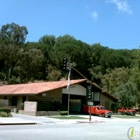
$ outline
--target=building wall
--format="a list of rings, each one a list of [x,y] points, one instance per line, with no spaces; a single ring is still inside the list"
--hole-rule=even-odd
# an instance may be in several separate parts
[[[12,105],[12,97],[14,96],[0,96],[0,99],[4,99],[9,101],[8,106],[10,106],[14,108],[16,107]],[[21,109],[22,98],[22,94],[21,96],[15,96],[13,97],[17,97],[17,108],[18,110]]]
[[[69,91],[70,92],[72,98],[72,94],[74,96],[73,99],[81,99],[80,97],[82,97],[82,104],[86,101],[86,88],[85,88],[80,85],[73,85],[70,87],[70,91],[65,88],[61,89],[58,89],[44,93],[43,93],[39,95],[26,96],[26,101],[58,101],[62,103],[62,94],[64,95],[68,95]],[[106,96],[102,93],[97,93],[97,94],[93,100],[94,101],[98,101],[99,99],[99,104],[105,106],[107,109],[111,109],[111,105],[115,102],[113,100]],[[21,104],[23,101],[23,96],[21,95],[17,97],[17,108],[19,109],[21,108]],[[12,106],[12,96],[4,96],[0,96],[0,99],[5,99],[5,97],[9,100],[9,105]],[[77,96],[80,98],[75,98],[75,96]],[[85,97],[85,100],[83,100],[84,99]],[[67,101],[67,98],[66,99]]]
[[[103,105],[106,109],[110,109],[111,111],[111,105],[115,102],[113,100],[102,93],[100,95],[100,105]]]
[[[47,93],[43,93],[39,95],[33,96],[28,96],[28,101],[57,101],[62,102],[62,89],[56,89],[56,90],[45,92]]]
[[[82,86],[77,84],[75,85],[71,85],[69,90],[66,89],[68,88],[63,88],[62,91],[63,94],[68,94],[75,95],[79,95],[86,96],[86,88],[85,88]]]
[[[6,96],[2,95],[1,97],[0,95],[0,99],[5,99],[9,100],[9,106],[13,105],[12,104],[12,96]]]

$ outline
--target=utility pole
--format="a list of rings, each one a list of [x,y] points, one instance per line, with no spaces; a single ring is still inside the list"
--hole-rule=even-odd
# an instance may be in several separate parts
[[[92,100],[93,98],[92,86],[92,82],[89,80],[81,73],[76,69],[72,67],[73,71],[74,70],[80,75],[84,78],[86,79],[89,84],[87,87],[87,97],[88,103],[89,109],[88,107],[89,111],[89,121],[91,121],[91,107],[93,104]]]
[[[70,108],[69,110],[70,104],[70,83],[71,69],[71,63],[68,62],[67,65],[67,70],[69,70],[68,76],[68,80],[67,89],[69,91],[68,94],[68,114],[69,116],[69,112]]]
[[[91,121],[91,105],[93,105],[92,99],[93,97],[92,86],[92,82],[81,73],[76,69],[73,67],[72,68],[72,64],[68,62],[67,63],[67,59],[65,56],[63,59],[63,70],[69,70],[68,77],[68,82],[67,86],[68,94],[68,114],[69,116],[69,112],[70,108],[69,110],[70,104],[70,83],[71,69],[75,70],[75,71],[85,79],[86,79],[89,84],[89,86],[87,86],[87,96],[89,108],[89,121]]]

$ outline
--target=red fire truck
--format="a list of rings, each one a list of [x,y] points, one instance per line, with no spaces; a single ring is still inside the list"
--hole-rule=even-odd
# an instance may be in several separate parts
[[[136,110],[129,107],[121,107],[123,108],[118,108],[118,113],[121,113],[123,116],[123,114],[130,115],[135,115],[136,111]]]
[[[106,117],[110,118],[112,113],[112,111],[105,109],[105,107],[100,105],[96,106],[92,106],[84,105],[83,108],[83,112],[86,113],[90,113],[94,115],[103,116],[101,117]]]

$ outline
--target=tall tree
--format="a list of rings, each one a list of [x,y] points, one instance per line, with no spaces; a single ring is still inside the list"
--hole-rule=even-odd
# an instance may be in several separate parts
[[[21,45],[25,42],[27,34],[28,34],[27,28],[24,26],[19,26],[18,24],[13,23],[9,24],[3,25],[0,31],[0,39],[3,43],[4,41],[4,44],[8,44]]]
[[[104,69],[103,68],[102,64],[100,60],[101,59],[104,52],[105,51],[109,49],[108,47],[105,47],[98,43],[99,44],[95,44],[91,45],[90,58],[91,64],[89,68],[88,68],[91,75],[91,80],[95,82],[99,85],[101,84],[101,79],[103,75],[104,73],[105,75],[106,70]]]
[[[8,81],[8,84],[14,67],[18,59],[19,51],[20,53],[20,48],[19,46],[15,46],[12,44],[8,44],[6,45],[0,45],[0,52],[1,60],[3,60],[4,66],[3,65],[3,70],[5,77],[3,77],[4,79]]]
[[[106,91],[114,95],[114,94],[116,91],[116,90],[119,86],[128,82],[130,75],[130,69],[122,67],[123,68],[117,68],[113,69],[110,73],[104,75],[101,80],[102,88]]]
[[[7,76],[6,77],[6,78],[9,83],[9,80],[12,74],[12,71],[16,62],[18,59],[18,52],[20,51],[21,47],[24,43],[26,38],[26,36],[28,33],[27,28],[24,26],[19,26],[18,24],[12,23],[10,24],[3,25],[0,31],[0,42],[1,46],[0,47],[0,51],[1,59],[4,60],[4,66],[5,72]]]
[[[77,68],[80,72],[84,74],[88,77],[89,76],[90,78],[88,70],[88,66],[90,66],[90,58],[89,60],[90,52],[90,45],[87,44],[79,40],[76,40],[73,36],[67,35],[63,35],[65,36],[59,36],[56,40],[55,49],[55,53],[56,61],[59,66],[61,66],[62,60],[63,57],[67,57],[68,58],[68,62],[70,62],[74,64],[75,64],[75,68]],[[76,77],[79,78],[76,76],[80,76],[77,73],[73,72],[73,76],[74,74],[76,79]]]
[[[56,41],[55,36],[51,35],[46,35],[42,36],[39,40],[39,43],[46,44],[48,46],[54,46]]]
[[[120,99],[121,102],[121,106],[127,107],[131,107],[136,106],[136,104],[138,100],[137,96],[138,98],[138,90],[135,84],[129,81],[126,83],[124,83],[120,85],[117,89],[115,93],[116,97]]]
[[[41,68],[44,57],[44,56],[41,51],[42,50],[33,49],[31,49],[27,51],[22,50],[19,56],[19,59],[16,66],[14,70],[15,70],[15,72],[19,75],[20,79],[20,83],[26,83],[30,81],[31,80],[38,80],[36,79],[40,80],[41,74],[42,74],[40,70],[40,68]]]

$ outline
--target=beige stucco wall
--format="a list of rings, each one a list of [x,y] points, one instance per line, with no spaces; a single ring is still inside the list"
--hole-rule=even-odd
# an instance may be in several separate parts
[[[57,101],[62,102],[62,89],[56,89],[56,90],[45,92],[47,93],[43,93],[35,96],[28,96],[28,101]]]
[[[12,96],[2,96],[4,95],[0,96],[0,99],[4,99],[4,97],[8,97],[5,99],[9,100],[9,105],[11,106],[12,101],[10,100],[12,100]]]
[[[111,109],[111,106],[114,102],[112,99],[106,96],[102,93],[100,95],[100,104],[102,105],[107,109]]]
[[[50,91],[46,93],[46,97],[52,98],[53,100],[62,102],[62,89],[58,89],[56,90]]]
[[[63,88],[62,91],[63,94],[68,94],[75,95],[79,95],[86,96],[86,88],[80,85],[76,84],[75,85],[71,85],[69,91],[67,88]]]

